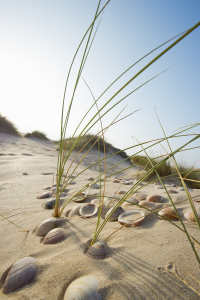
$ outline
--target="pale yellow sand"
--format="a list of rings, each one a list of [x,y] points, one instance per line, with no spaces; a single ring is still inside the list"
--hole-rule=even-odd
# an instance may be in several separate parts
[[[24,248],[22,247],[25,233],[0,217],[0,276],[15,262],[19,259],[26,256],[32,256],[38,259],[38,272],[32,283],[6,296],[0,289],[0,299],[21,299],[26,300],[31,299],[62,299],[65,291],[70,282],[84,275],[93,275],[99,279],[99,292],[103,299],[181,299],[200,299],[198,295],[171,274],[163,269],[170,261],[176,266],[179,275],[200,293],[200,285],[187,272],[200,279],[198,264],[187,238],[181,231],[166,221],[158,219],[155,215],[151,215],[138,227],[130,226],[119,231],[107,240],[108,248],[108,257],[103,260],[92,260],[84,255],[87,241],[92,238],[95,228],[96,217],[89,219],[84,219],[77,217],[68,219],[64,228],[67,233],[67,238],[63,242],[53,245],[44,245],[40,242],[41,238],[29,232]],[[14,137],[0,133],[0,210],[3,215],[13,222],[26,229],[31,229],[52,215],[52,210],[44,210],[41,205],[49,199],[36,199],[36,197],[44,192],[43,187],[52,185],[52,175],[41,175],[42,172],[56,173],[57,152],[53,143]],[[88,182],[86,178],[98,176],[98,164],[75,179],[76,185],[69,185],[70,192]],[[127,191],[131,186],[112,183],[113,178],[109,178],[106,182],[106,195],[111,196],[119,189]],[[118,222],[108,222],[98,239],[103,240],[116,229],[121,226]],[[98,152],[92,151],[75,172],[76,174],[98,159]],[[157,194],[166,196],[163,190],[155,190],[155,186],[152,184],[140,190],[147,194]],[[200,235],[196,225],[188,223],[187,227],[190,233],[198,240]],[[117,177],[128,178],[137,173],[137,170],[132,168]],[[122,159],[118,156],[114,156],[107,161],[107,169]],[[178,204],[181,215],[190,208],[188,202]],[[172,197],[176,202],[185,198],[185,192],[180,192]],[[128,167],[129,163],[122,163],[117,169]],[[197,189],[190,193],[193,197],[200,193]],[[64,210],[71,208],[76,204],[70,203]],[[98,190],[88,189],[89,193],[94,193]],[[199,203],[195,202],[196,206],[200,210]],[[177,225],[181,226],[179,221],[174,221]],[[28,171],[27,176],[21,174]],[[128,206],[126,210],[133,209]],[[80,160],[79,157],[74,165]],[[196,251],[200,254],[198,247]]]

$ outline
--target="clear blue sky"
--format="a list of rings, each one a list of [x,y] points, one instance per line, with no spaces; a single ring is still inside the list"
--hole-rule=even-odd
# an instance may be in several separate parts
[[[9,118],[21,132],[30,132],[36,130],[46,133],[49,138],[56,140],[60,138],[60,120],[63,94],[66,77],[74,54],[80,41],[93,19],[99,1],[83,0],[66,1],[38,0],[0,0],[0,77],[1,81],[0,96],[0,113]],[[128,104],[121,117],[135,110],[140,109],[137,113],[110,128],[105,135],[106,140],[120,148],[125,148],[134,144],[132,136],[136,137],[142,142],[163,136],[154,111],[155,105],[163,127],[168,135],[172,134],[174,130],[183,126],[199,122],[200,110],[200,26],[160,59],[134,81],[121,93],[116,98],[113,103],[147,80],[166,69],[170,69],[134,93],[102,120],[104,128],[111,122],[124,106]],[[96,36],[82,74],[96,98],[125,70],[140,58],[167,40],[188,29],[200,21],[200,0],[170,0],[166,1],[150,0],[111,0],[105,10]],[[66,136],[71,136],[80,119],[93,102],[91,95],[81,78],[74,100]],[[148,62],[167,46],[164,46],[133,68],[108,91],[98,103],[99,107]],[[66,108],[69,101],[75,78],[84,48],[82,47],[73,69],[66,100]],[[192,163],[200,158],[200,149],[182,154],[182,159]],[[188,139],[178,139],[172,142],[173,149],[180,146]],[[95,134],[101,129],[99,124],[90,132]],[[196,141],[192,146],[199,146],[200,142]],[[159,152],[162,147],[157,147],[155,151]],[[199,133],[198,127],[192,132]],[[107,2],[102,0],[101,7]],[[128,154],[135,153],[129,149]],[[94,107],[93,113],[97,112]]]

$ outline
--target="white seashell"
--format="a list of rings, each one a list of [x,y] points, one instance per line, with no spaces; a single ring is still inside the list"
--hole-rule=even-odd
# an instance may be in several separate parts
[[[158,215],[167,219],[168,220],[175,220],[179,219],[174,208],[170,207],[165,207],[167,208],[164,208],[158,212]],[[162,219],[164,220],[165,219],[161,218]]]
[[[134,210],[126,212],[125,212],[118,217],[118,221],[123,224],[127,224],[129,223],[135,226],[139,225],[144,219],[145,218],[145,214],[142,212],[138,210]]]
[[[61,228],[56,228],[52,229],[52,230],[48,232],[43,241],[43,244],[54,244],[62,241],[65,237],[65,231]]]
[[[103,259],[107,256],[107,252],[105,248],[106,243],[102,242],[97,242],[90,247],[89,248],[85,254],[89,257],[95,259]]]
[[[80,216],[79,211],[81,207],[80,205],[78,206],[76,206],[72,209],[71,210],[68,215],[68,217],[71,217]]]
[[[42,222],[37,228],[35,232],[35,235],[38,236],[44,236],[51,230],[57,226],[57,219],[52,217],[52,218],[47,219]]]
[[[140,203],[139,202],[139,200],[133,197],[131,197],[127,199],[126,200],[122,205],[122,207],[130,206],[136,204]]]
[[[88,194],[88,191],[83,192],[79,193],[76,195],[75,196],[73,199],[75,202],[80,202],[84,201]]]
[[[184,215],[184,216],[187,220],[192,222],[196,222],[196,220],[194,214],[192,210],[188,210]],[[200,212],[197,211],[198,216],[199,218],[199,222],[200,220]]]
[[[158,195],[149,195],[146,199],[147,201],[154,202],[158,202],[158,203],[162,202],[164,198],[162,196]]]
[[[44,193],[38,196],[37,195],[37,199],[41,199],[48,198],[52,197],[52,193],[50,192],[44,192]]]
[[[140,205],[147,208],[151,208],[155,207],[155,204],[152,202],[145,200],[143,200],[139,202],[139,206]]]
[[[146,199],[147,195],[143,193],[138,193],[140,192],[133,194],[133,197],[139,200],[140,201]]]
[[[90,203],[90,204],[85,205],[80,208],[79,213],[81,216],[86,217],[90,217],[95,215],[98,211],[98,207],[95,205]]]
[[[98,285],[98,279],[93,276],[85,276],[80,278],[79,278],[72,282],[68,287],[66,291],[64,296],[64,300],[100,300],[102,299],[100,295],[100,294],[97,293]]]
[[[36,261],[36,259],[32,257],[24,257],[13,264],[9,271],[4,284],[3,289],[3,293],[6,294],[14,291],[24,286],[25,285],[30,283],[34,278],[37,272],[37,269],[35,265]]]
[[[124,211],[122,207],[118,207],[112,214],[108,220],[110,222],[119,220],[118,219],[118,218]],[[111,212],[113,208],[110,208],[106,214],[105,217],[106,219],[107,217]]]

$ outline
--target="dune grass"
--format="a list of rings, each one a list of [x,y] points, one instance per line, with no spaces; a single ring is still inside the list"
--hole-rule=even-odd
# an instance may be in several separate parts
[[[33,131],[32,133],[28,133],[23,136],[26,138],[37,138],[43,140],[47,140],[45,141],[49,140],[44,133],[43,133],[39,131]]]
[[[11,135],[20,136],[21,136],[19,132],[13,123],[10,121],[4,116],[3,117],[0,113],[0,132]]]

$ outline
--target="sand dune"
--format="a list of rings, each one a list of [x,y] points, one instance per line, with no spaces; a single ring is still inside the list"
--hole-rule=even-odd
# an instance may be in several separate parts
[[[85,219],[79,217],[67,218],[63,228],[66,234],[66,239],[59,243],[51,245],[42,245],[42,238],[30,232],[24,244],[26,234],[3,218],[0,219],[0,261],[0,274],[1,278],[6,270],[14,263],[21,258],[31,256],[37,259],[37,275],[31,283],[14,292],[3,294],[3,289],[0,290],[0,299],[53,299],[63,299],[65,291],[70,283],[81,276],[90,275],[95,276],[99,281],[98,291],[103,299],[160,299],[200,299],[200,296],[172,274],[168,270],[176,268],[179,276],[185,280],[200,293],[200,285],[187,272],[191,274],[199,280],[199,270],[196,258],[185,234],[176,227],[152,214],[146,217],[139,227],[129,226],[118,231],[106,240],[107,244],[106,248],[108,255],[104,260],[93,260],[85,255],[87,242],[93,237],[96,224],[97,217]],[[49,199],[37,199],[37,196],[46,191],[42,188],[52,185],[53,175],[56,171],[57,159],[57,153],[55,145],[50,141],[42,141],[35,139],[28,139],[0,134],[0,198],[1,214],[19,226],[27,230],[34,228],[46,219],[52,217],[52,210],[46,210],[41,206]],[[88,183],[87,177],[97,177],[99,173],[99,168],[98,164],[88,169],[74,180],[75,184],[69,185],[67,197],[75,190]],[[105,186],[106,196],[113,196],[117,190],[128,191],[131,186],[113,182],[113,175],[106,180]],[[144,187],[140,191],[148,195],[158,194],[164,197],[165,201],[156,205],[160,208],[170,203],[163,189],[155,189],[154,183]],[[76,170],[75,175],[98,160],[98,151],[91,151]],[[99,236],[99,240],[103,240],[122,225],[117,222],[108,222]],[[125,179],[137,175],[137,168],[131,168],[114,176]],[[185,221],[190,234],[199,241],[199,232],[195,223],[189,223]],[[189,203],[186,201],[176,204],[181,217],[190,208]],[[106,161],[106,168],[108,169],[123,159],[115,154]],[[184,190],[171,196],[175,203],[187,198]],[[131,166],[128,162],[124,162],[114,168],[115,172]],[[66,166],[65,171],[78,153],[74,152]],[[200,195],[199,190],[194,190],[190,192],[192,197]],[[71,202],[64,211],[73,208],[77,203]],[[87,188],[90,195],[99,192],[95,189]],[[72,166],[72,170],[82,157],[80,154]],[[200,211],[200,204],[195,202],[196,207]],[[129,206],[124,209],[128,211],[133,208]],[[181,226],[180,221],[174,221],[177,225]],[[109,170],[106,174],[110,175],[114,172]],[[200,251],[196,246],[199,256]],[[3,278],[0,285],[3,286]],[[101,166],[103,172],[103,162]]]

